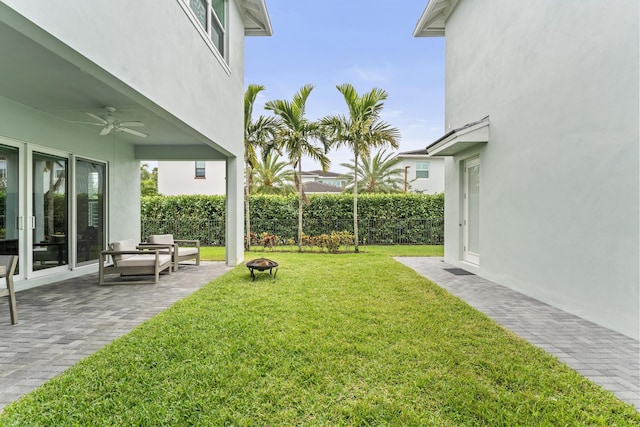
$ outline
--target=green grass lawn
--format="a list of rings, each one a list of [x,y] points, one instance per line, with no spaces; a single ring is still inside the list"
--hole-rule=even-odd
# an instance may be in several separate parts
[[[543,426],[609,426],[640,425],[638,412],[537,348],[521,340],[469,306],[392,259],[389,255],[417,255],[412,248],[370,247],[362,254],[276,253],[280,267],[276,281],[262,272],[254,283],[243,265],[224,275],[8,407],[0,417],[2,426],[119,425],[248,425]]]
[[[369,253],[382,254],[392,256],[443,256],[444,247],[441,245],[368,245],[359,247],[360,251],[365,254]],[[298,246],[283,246],[277,247],[272,250],[264,248],[260,246],[256,246],[244,256],[247,260],[258,257],[271,257],[282,252],[298,252]],[[225,261],[225,247],[201,247],[201,259],[211,261]],[[313,253],[327,253],[326,250],[322,252],[318,249],[308,250]],[[354,248],[348,248],[350,251]]]

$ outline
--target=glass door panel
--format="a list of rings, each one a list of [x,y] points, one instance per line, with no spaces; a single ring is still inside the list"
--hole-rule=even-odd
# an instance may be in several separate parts
[[[480,163],[478,158],[467,161],[465,164],[464,195],[464,219],[463,217],[464,231],[463,259],[474,264],[479,264],[480,248],[480,232],[479,234],[480,222],[479,214],[480,208]]]
[[[104,249],[105,221],[105,164],[84,160],[77,160],[75,171],[77,233],[76,246],[76,265],[84,265],[98,262],[99,252]]]
[[[20,223],[22,219],[19,215],[19,151],[17,148],[0,145],[0,255],[19,255]],[[15,273],[18,275],[19,263]]]
[[[34,271],[46,269],[68,264],[68,219],[67,180],[68,160],[64,158],[34,152],[32,161],[33,179],[33,200],[31,224],[33,235],[33,243],[32,254]]]

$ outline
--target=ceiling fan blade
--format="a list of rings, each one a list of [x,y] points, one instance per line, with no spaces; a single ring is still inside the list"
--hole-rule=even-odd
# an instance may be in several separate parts
[[[131,122],[121,122],[120,121],[119,126],[124,127],[141,127],[145,124],[139,121],[133,121]]]
[[[102,123],[88,122],[80,121],[76,121],[64,120],[68,123],[78,124],[82,124],[98,126],[104,126],[104,124]]]
[[[108,125],[104,127],[100,133],[100,136],[104,136],[109,134],[114,128],[114,126],[109,124]]]
[[[116,127],[117,130],[134,135],[139,137],[144,138],[148,137],[148,134],[144,133],[131,129],[130,129],[123,127]]]
[[[94,114],[89,112],[85,112],[85,114],[92,118],[96,120],[103,125],[107,125],[108,123],[107,121],[100,117]]]

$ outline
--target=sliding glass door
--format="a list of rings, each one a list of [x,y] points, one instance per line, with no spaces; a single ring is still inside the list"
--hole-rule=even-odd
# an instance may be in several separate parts
[[[76,265],[83,265],[97,263],[100,251],[104,249],[105,223],[105,175],[106,169],[105,164],[86,160],[78,159],[75,164],[76,216]]]
[[[37,152],[32,153],[32,209],[31,226],[33,235],[32,242],[32,271],[42,270],[60,266],[68,265],[68,186],[67,182],[68,160],[64,158]]]
[[[2,145],[0,145],[0,255],[18,255],[20,246],[21,224],[22,218],[19,212],[19,152],[18,148]]]
[[[77,267],[97,265],[100,251],[105,249],[107,223],[106,204],[106,185],[107,163],[77,157],[60,152],[34,149],[27,144],[0,138],[0,255],[20,255],[17,274],[21,280],[61,273]]]

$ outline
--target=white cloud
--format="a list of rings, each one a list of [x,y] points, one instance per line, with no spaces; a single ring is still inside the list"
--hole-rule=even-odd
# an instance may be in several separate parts
[[[388,63],[381,67],[364,67],[357,65],[352,66],[346,70],[348,74],[362,82],[377,84],[389,82],[393,76],[393,69]]]

